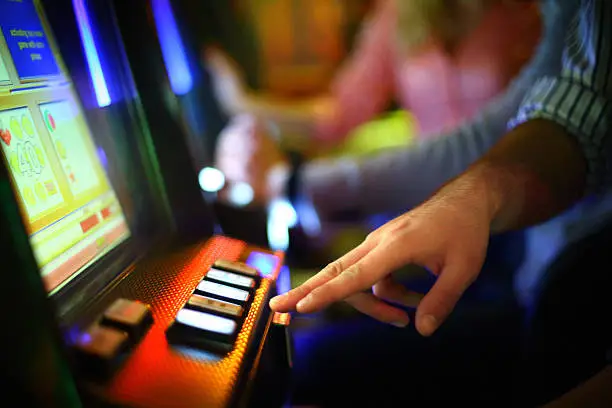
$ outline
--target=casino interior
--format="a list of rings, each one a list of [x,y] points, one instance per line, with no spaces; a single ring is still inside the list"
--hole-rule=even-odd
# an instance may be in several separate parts
[[[204,407],[443,406],[530,407],[611,406],[576,403],[597,393],[590,379],[606,367],[601,351],[612,345],[607,329],[612,307],[593,302],[606,296],[609,279],[595,262],[604,261],[606,233],[590,243],[569,248],[551,264],[532,307],[528,311],[514,301],[512,285],[506,278],[488,281],[467,298],[457,318],[430,338],[421,337],[412,326],[400,330],[369,319],[340,304],[313,315],[272,312],[268,300],[297,286],[366,237],[370,225],[349,212],[322,223],[313,212],[298,213],[286,197],[264,204],[254,199],[253,185],[229,182],[215,165],[217,141],[231,119],[216,91],[215,76],[202,55],[213,47],[224,50],[237,63],[253,93],[283,101],[322,94],[348,56],[374,0],[0,0],[0,236],[5,292],[2,298],[2,406],[47,407]],[[323,153],[297,132],[282,138],[283,153],[313,157],[365,156],[379,150],[408,147],[417,129],[416,118],[391,102],[383,114],[352,131],[348,138]],[[416,289],[427,290],[434,278],[421,269],[408,267],[398,273],[409,278]],[[577,282],[575,270],[590,272]]]

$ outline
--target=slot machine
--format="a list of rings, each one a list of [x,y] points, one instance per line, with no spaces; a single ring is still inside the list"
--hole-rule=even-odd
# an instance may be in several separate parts
[[[283,268],[283,253],[213,234],[214,216],[202,197],[180,124],[172,109],[172,95],[156,90],[143,95],[127,59],[113,4],[107,2],[83,1],[0,0],[0,163],[2,275],[6,290],[2,299],[4,335],[2,339],[2,381],[8,406],[116,406],[173,407],[280,406],[284,402],[291,365],[289,315],[271,313],[267,302],[277,291],[277,280]]]

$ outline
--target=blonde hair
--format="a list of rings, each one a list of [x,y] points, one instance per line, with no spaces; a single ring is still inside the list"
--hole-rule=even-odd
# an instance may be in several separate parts
[[[479,24],[488,7],[491,3],[502,0],[396,0],[398,13],[397,30],[398,43],[403,52],[412,53],[418,52],[427,43],[434,41],[442,45],[448,52],[452,52],[460,41]]]

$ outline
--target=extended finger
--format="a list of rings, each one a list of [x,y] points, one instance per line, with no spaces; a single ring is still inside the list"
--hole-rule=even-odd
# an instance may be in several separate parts
[[[425,296],[418,307],[416,318],[416,326],[418,331],[425,336],[429,336],[435,332],[452,311],[462,295],[471,284],[476,276],[479,269],[474,269],[468,264],[463,264],[456,267],[450,266],[443,269],[436,282],[431,289]]]
[[[295,309],[296,304],[318,287],[333,279],[340,274],[346,269],[352,266],[366,255],[374,247],[374,243],[366,241],[349,252],[342,257],[330,264],[313,277],[300,286],[284,294],[273,298],[270,302],[270,306],[274,311],[283,312]]]
[[[407,307],[414,308],[418,306],[424,295],[409,290],[401,284],[396,282],[389,276],[373,285],[373,292],[376,297],[383,299],[389,302],[399,304]]]
[[[404,263],[408,254],[406,251],[399,251],[396,245],[388,246],[388,245],[383,246],[379,245],[353,265],[347,268],[341,273],[310,291],[308,295],[298,302],[296,306],[297,310],[301,313],[308,313],[317,311],[327,306],[332,303],[345,299],[350,296],[369,288]]]
[[[345,301],[355,308],[355,309],[380,321],[386,323],[399,327],[403,327],[407,326],[410,320],[406,312],[390,305],[378,299],[374,295],[367,293],[358,293],[347,298]]]

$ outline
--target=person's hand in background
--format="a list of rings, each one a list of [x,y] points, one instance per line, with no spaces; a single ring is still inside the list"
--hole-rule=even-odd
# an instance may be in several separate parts
[[[249,92],[241,67],[230,57],[217,47],[209,47],[204,50],[203,57],[203,61],[209,73],[213,90],[223,109],[229,114],[237,114],[245,112],[247,96]]]
[[[274,311],[285,311],[296,310],[301,313],[311,313],[322,309],[334,302],[344,300],[360,311],[381,321],[398,326],[405,326],[410,322],[407,313],[393,304],[417,308],[416,327],[422,335],[431,335],[448,316],[464,292],[477,277],[481,269],[486,252],[493,209],[485,188],[473,185],[469,180],[459,179],[443,189],[426,203],[386,224],[374,232],[360,245],[328,266],[304,284],[283,295],[272,299],[271,306]],[[438,277],[432,289],[423,298],[391,280],[391,272],[406,264],[417,264],[425,267]],[[372,293],[364,292],[372,287]]]
[[[216,98],[225,112],[230,116],[245,114],[254,115],[263,121],[273,123],[283,139],[292,142],[295,138],[302,144],[317,134],[316,127],[318,122],[334,114],[335,105],[334,99],[327,95],[319,95],[300,98],[295,98],[272,94],[263,90],[255,91],[248,86],[244,77],[242,69],[234,60],[220,49],[213,47],[209,47],[204,51],[203,61],[210,75],[212,85]]]
[[[273,139],[268,133],[265,125],[258,119],[250,115],[240,115],[234,117],[220,134],[215,155],[217,168],[224,173],[227,188],[221,191],[220,198],[225,201],[232,201],[227,196],[233,186],[243,183],[249,184],[253,191],[253,201],[258,204],[263,205],[282,195],[288,175],[288,167],[287,160]]]

